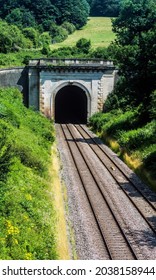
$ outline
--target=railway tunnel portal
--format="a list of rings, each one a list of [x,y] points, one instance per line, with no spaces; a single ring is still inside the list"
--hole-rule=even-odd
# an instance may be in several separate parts
[[[67,85],[60,89],[56,95],[55,100],[55,122],[58,123],[87,123],[87,108],[88,102],[86,92],[81,88],[77,86],[73,85]]]
[[[35,59],[29,61],[29,106],[33,106],[37,110],[41,111],[46,116],[53,119],[58,123],[86,123],[90,116],[96,112],[101,111],[105,100],[108,94],[113,90],[116,78],[116,74],[117,72],[112,62],[96,59],[91,60],[83,59]]]

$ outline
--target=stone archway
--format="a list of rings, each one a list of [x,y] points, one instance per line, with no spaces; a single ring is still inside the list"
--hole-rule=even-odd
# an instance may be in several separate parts
[[[80,123],[84,124],[87,123],[88,111],[88,99],[86,93],[83,89],[76,85],[72,85],[68,84],[58,90],[55,96],[55,122],[58,123]]]

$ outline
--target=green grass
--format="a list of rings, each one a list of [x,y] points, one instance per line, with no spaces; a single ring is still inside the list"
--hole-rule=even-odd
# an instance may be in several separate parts
[[[76,30],[73,34],[69,35],[67,39],[65,41],[51,45],[51,51],[59,49],[57,48],[69,47],[73,47],[80,38],[85,38],[91,40],[91,45],[93,50],[97,48],[98,47],[106,47],[114,40],[115,36],[115,35],[112,31],[112,29],[111,18],[103,17],[90,17],[88,20],[87,24],[80,30]],[[6,54],[0,53],[0,68],[12,67],[19,66],[24,66],[25,64],[25,58],[29,59],[34,58],[46,57],[46,55],[42,54],[41,50],[37,49],[32,49],[30,50],[20,50],[19,52],[15,52]],[[68,52],[64,51],[63,54],[61,49],[60,53],[65,57],[72,56],[70,55],[68,50]],[[82,57],[83,55],[85,56],[86,55],[82,53]],[[49,56],[51,56],[50,53]],[[58,52],[57,55],[58,57]]]
[[[56,246],[56,211],[54,205],[53,192],[51,182],[51,177],[49,173],[49,167],[51,163],[51,146],[54,141],[54,131],[53,124],[47,119],[39,114],[25,107],[22,102],[22,94],[16,89],[12,88],[0,89],[0,259],[4,260],[31,259],[57,259],[58,257]]]
[[[18,52],[9,53],[5,54],[4,53],[0,53],[0,68],[14,67],[19,66],[25,66],[24,61],[25,57],[28,57],[29,59],[33,58],[32,59],[43,57],[44,57],[40,50],[36,50],[34,49],[32,50],[21,50]]]
[[[88,20],[87,24],[80,30],[75,31],[73,34],[69,35],[67,39],[64,41],[63,42],[52,45],[51,44],[51,49],[55,49],[61,47],[63,47],[74,46],[79,39],[82,38],[90,39],[93,48],[102,47],[106,47],[115,39],[115,35],[112,31],[112,29],[111,18],[103,17],[90,17]]]
[[[130,111],[122,112],[121,110],[111,111],[107,113],[97,113],[92,116],[90,120],[89,124],[94,131],[103,139],[105,143],[109,145],[126,163],[132,169],[152,188],[156,191],[156,176],[155,172],[156,164],[156,146],[155,142],[156,128],[156,122],[154,119],[143,125],[141,121],[141,115],[138,107]]]

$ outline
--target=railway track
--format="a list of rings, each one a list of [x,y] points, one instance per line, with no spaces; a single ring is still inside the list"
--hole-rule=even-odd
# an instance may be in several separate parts
[[[145,259],[156,258],[156,195],[151,192],[146,186],[142,184],[136,176],[117,158],[115,154],[108,149],[95,135],[88,131],[87,127],[80,125],[63,124],[61,125],[56,125],[57,135],[61,135],[62,141],[66,141],[66,147],[71,156],[88,202],[101,237],[106,254],[108,259]]]

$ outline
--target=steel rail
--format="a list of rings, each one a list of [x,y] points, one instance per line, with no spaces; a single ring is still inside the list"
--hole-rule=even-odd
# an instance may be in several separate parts
[[[106,204],[111,214],[119,229],[122,235],[123,236],[126,243],[133,257],[133,259],[138,259],[137,255],[131,245],[130,242],[127,237],[126,234],[122,228],[119,221],[118,220],[113,212],[113,211],[109,205],[109,204],[106,197],[105,197],[103,192],[102,191],[100,185],[99,187],[99,183],[95,177],[93,173],[93,172],[88,164],[88,163],[85,158],[77,142],[75,141],[73,133],[71,130],[69,125],[66,125],[66,126],[72,137],[74,141],[74,142],[78,149],[84,161],[87,166],[89,171],[93,178]],[[66,136],[65,135],[67,143],[68,141],[68,140]],[[79,169],[78,165],[77,167],[76,165],[77,169]],[[81,174],[80,175],[81,177]],[[82,178],[81,179],[82,181]],[[98,222],[99,224],[99,221]],[[107,246],[108,248],[108,245]]]

